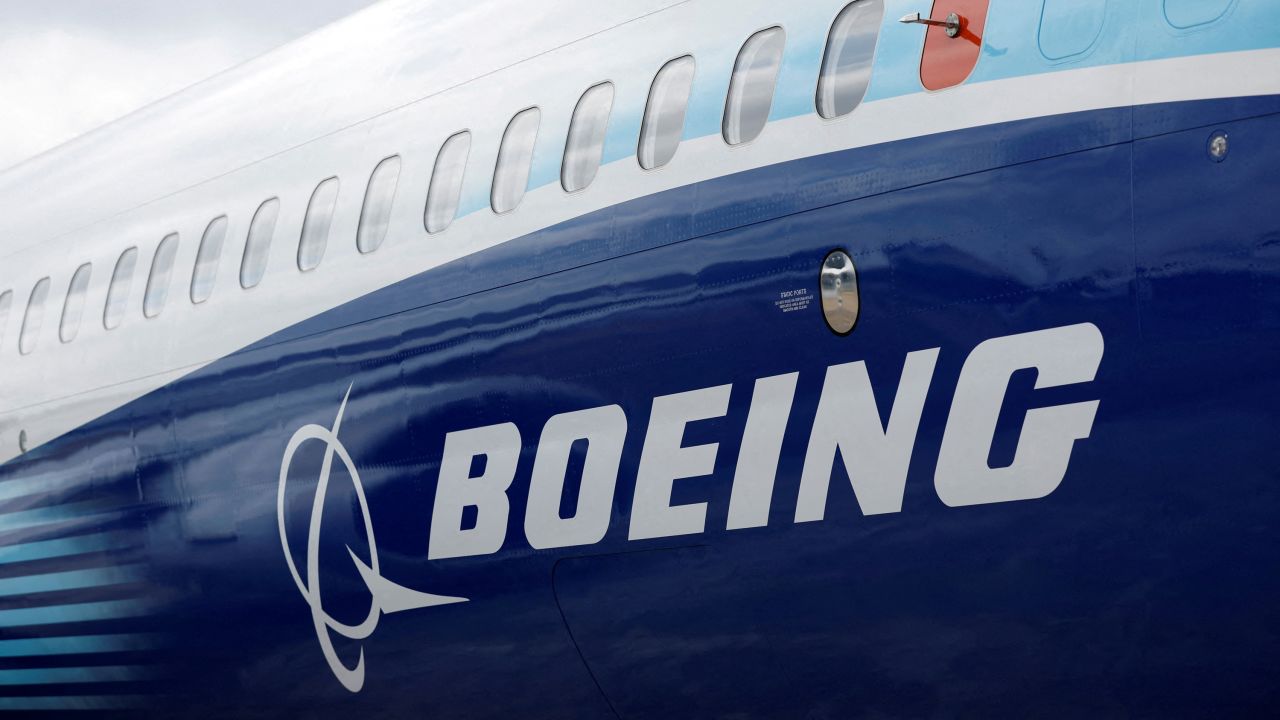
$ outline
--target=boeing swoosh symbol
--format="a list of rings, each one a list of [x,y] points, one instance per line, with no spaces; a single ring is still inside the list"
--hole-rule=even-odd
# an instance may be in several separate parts
[[[333,673],[347,690],[359,693],[365,682],[365,667],[363,646],[354,666],[349,668],[338,658],[330,632],[355,641],[365,640],[372,635],[382,615],[429,607],[465,602],[466,598],[430,594],[404,587],[383,577],[380,571],[376,539],[366,496],[355,464],[338,437],[345,410],[351,391],[350,385],[331,428],[313,424],[302,427],[292,437],[285,450],[280,467],[277,506],[277,518],[284,557],[297,588],[310,607],[315,630],[323,653]],[[348,546],[348,554],[373,597],[369,613],[363,622],[351,626],[336,620],[323,609],[320,590],[319,545],[324,504],[335,456],[344,464],[351,478],[362,516],[369,547],[369,562],[365,562]],[[291,554],[285,519],[285,503],[288,473],[298,448],[309,441],[323,442],[326,447],[312,506],[306,545],[306,581],[300,574]]]

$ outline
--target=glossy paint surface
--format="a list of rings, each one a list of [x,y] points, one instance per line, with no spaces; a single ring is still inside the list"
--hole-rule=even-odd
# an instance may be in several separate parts
[[[1280,151],[1280,42],[1263,1],[996,2],[947,92],[927,92],[920,70],[934,31],[896,23],[918,0],[885,0],[877,37],[850,61],[860,104],[838,119],[817,110],[827,32],[848,2],[544,2],[532,16],[498,3],[392,1],[0,176],[0,712],[97,711],[123,717],[720,718],[1270,716],[1277,701],[1277,514],[1280,225],[1273,210]],[[975,357],[991,357],[992,342],[1075,329],[1053,359],[1078,377],[1062,385],[1046,363],[1022,368],[982,391],[994,437],[971,462],[983,473],[1023,467],[1052,411],[1093,405],[1088,430],[1070,435],[1061,478],[1044,472],[1019,494],[974,502],[947,468]],[[876,437],[920,397],[897,502],[872,500],[865,481],[889,476],[864,444],[844,443],[815,474],[808,460],[825,408]],[[750,142],[726,144],[725,108],[743,41],[776,26],[786,46],[738,106],[756,108]],[[591,137],[591,186],[565,193],[563,165],[582,93],[609,82],[610,112]],[[820,268],[838,248],[856,265],[858,325],[842,337],[823,318]],[[490,209],[505,129],[524,109],[537,108],[537,132],[518,144],[505,215]],[[671,145],[659,152],[641,140],[654,76],[677,57],[679,110],[650,131]],[[94,265],[83,300],[90,318],[70,343],[53,339],[73,270]],[[42,328],[19,354],[29,296],[41,281],[48,292]],[[865,370],[865,394],[833,405],[835,368]],[[162,313],[147,310],[148,270],[174,268]],[[308,200],[329,182],[334,195],[313,215]],[[323,218],[324,237],[301,242],[313,217]],[[471,437],[475,456],[450,452]]]
[[[632,202],[516,240],[369,295],[230,356],[2,467],[3,556],[1,671],[18,683],[33,666],[44,680],[25,707],[68,695],[99,709],[133,707],[181,717],[197,706],[205,716],[708,717],[998,715],[1262,714],[1275,703],[1277,557],[1274,426],[1280,313],[1276,219],[1263,209],[1280,149],[1274,99],[1145,108],[1086,113],[983,128],[779,165]],[[386,577],[412,588],[470,598],[470,602],[385,617],[363,647],[369,679],[359,695],[343,690],[324,663],[306,607],[285,570],[275,518],[276,472],[289,437],[306,422],[328,426],[350,387],[340,438],[360,472]],[[992,336],[1093,322],[1106,339],[1106,355],[1094,384],[1035,391],[1033,374],[1012,379],[990,463],[1009,464],[1026,409],[1100,398],[1093,436],[1078,443],[1062,487],[1040,501],[951,509],[938,501],[931,478],[955,380],[969,351]],[[866,518],[837,469],[823,523],[793,524],[799,463],[827,365],[865,359],[883,413],[892,401],[906,352],[941,348],[900,513]],[[532,550],[521,529],[537,434],[552,414],[617,403],[630,421],[610,526],[601,544],[561,550]],[[443,439],[450,431],[512,421],[523,437],[504,546],[491,556],[427,561],[427,541]],[[732,382],[728,414],[688,426],[684,444],[721,443],[714,473],[677,483],[673,503],[708,502],[704,535],[631,542],[626,540],[636,466],[652,397]],[[754,378],[800,373],[767,528],[724,531],[730,485]],[[350,479],[337,469],[324,506],[324,608],[345,623],[364,618],[370,600],[345,550],[366,551]],[[815,285],[822,260],[832,247],[846,247],[858,266],[863,313],[850,337],[829,332],[816,302],[802,312],[780,313],[779,294]],[[290,465],[287,519],[291,535],[304,536],[322,453],[312,448]],[[1205,144],[1215,129],[1229,131],[1233,151],[1224,163],[1211,162]],[[912,174],[880,170],[863,183],[848,168],[913,168]],[[1196,117],[1248,117],[1196,128]],[[64,671],[32,659],[56,651]],[[337,641],[338,653],[352,661],[358,646]]]

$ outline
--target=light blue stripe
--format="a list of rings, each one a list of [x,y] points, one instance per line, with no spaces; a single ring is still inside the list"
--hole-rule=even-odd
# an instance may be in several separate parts
[[[1101,33],[1085,52],[1055,61],[1042,54],[1039,42],[1043,2],[1029,0],[991,0],[982,54],[966,85],[1077,69],[1123,65],[1127,63],[1280,47],[1280,38],[1274,30],[1274,4],[1266,0],[1239,0],[1223,18],[1204,26],[1178,30],[1166,20],[1162,0],[1110,0]],[[924,93],[919,74],[925,29],[917,25],[903,25],[897,20],[906,14],[930,8],[921,0],[886,0],[870,85],[864,103]],[[816,15],[795,18],[786,26],[787,44],[770,115],[770,123],[815,113],[816,83],[832,17]],[[684,141],[719,135],[736,46],[719,56],[695,56],[698,68],[685,126]],[[604,164],[634,160],[646,87],[619,88],[630,95],[617,99],[605,147]],[[532,190],[556,183],[565,138],[543,134],[539,137],[528,189]],[[458,217],[487,210],[491,168],[470,173]]]
[[[126,544],[122,537],[106,533],[95,534],[20,544],[0,547],[0,565],[37,560],[64,557],[105,551],[122,547]]]
[[[153,649],[159,645],[158,636],[143,634],[113,634],[109,635],[31,638],[8,640],[0,640],[0,657],[26,657],[125,652]]]
[[[104,667],[84,667],[21,669],[0,670],[0,686],[20,686],[50,684],[99,683],[108,682],[126,682],[139,679],[143,674],[143,668],[132,666],[108,666]]]
[[[10,531],[75,520],[104,512],[103,508],[99,504],[91,502],[82,502],[56,506],[44,507],[4,514],[0,514],[0,532]]]
[[[88,588],[136,582],[143,578],[142,566],[134,565],[119,567],[93,568],[80,570],[0,579],[0,597],[23,595],[44,592]]]
[[[11,627],[41,625],[76,622],[88,622],[136,617],[148,614],[149,604],[134,599],[102,602],[86,603],[6,610],[0,611],[0,627]]]
[[[72,476],[55,477],[40,476],[13,480],[0,483],[0,501],[5,501],[21,497],[54,493],[60,493],[87,484],[84,478]]]
[[[138,696],[81,696],[79,697],[0,697],[0,711],[100,710],[117,710],[137,708],[142,706],[146,698]]]

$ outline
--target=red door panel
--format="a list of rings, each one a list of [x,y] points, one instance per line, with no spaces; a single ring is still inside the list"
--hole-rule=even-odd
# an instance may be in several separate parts
[[[967,79],[977,64],[982,45],[989,0],[936,0],[931,15],[932,20],[945,21],[950,13],[955,13],[960,16],[961,30],[957,37],[949,37],[946,27],[932,26],[928,28],[921,62],[920,77],[925,88],[936,91],[959,85]]]

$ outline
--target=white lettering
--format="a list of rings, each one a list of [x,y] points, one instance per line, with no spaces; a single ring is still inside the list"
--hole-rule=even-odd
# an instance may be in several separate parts
[[[446,436],[432,518],[428,556],[431,560],[491,554],[497,552],[505,540],[509,510],[509,500],[506,493],[514,478],[521,447],[521,438],[517,427],[512,422],[480,428],[450,433]],[[475,507],[477,511],[476,526],[469,529],[462,529],[463,511],[468,507]],[[486,457],[485,470],[477,477],[470,476],[473,459],[482,455]]]
[[[798,379],[798,372],[757,380],[738,457],[728,513],[727,530],[767,526],[768,519],[782,445]]]
[[[671,506],[672,483],[677,479],[708,475],[713,471],[719,443],[688,447],[682,447],[685,426],[691,422],[724,416],[727,411],[732,385],[714,387],[655,398],[637,475],[629,536],[633,540],[701,533],[705,527],[706,503]]]
[[[797,523],[823,520],[825,514],[829,485],[836,452],[840,453],[863,515],[900,512],[908,470],[925,401],[939,353],[937,348],[908,353],[887,428],[882,426],[870,379],[864,361],[828,367],[803,467],[795,518]]]
[[[543,549],[594,544],[605,538],[611,518],[612,505],[627,428],[627,418],[621,406],[612,405],[553,416],[545,425],[539,443],[532,475],[524,531],[532,548]],[[578,439],[588,441],[575,516],[562,519],[560,509],[571,448]]]
[[[963,367],[944,434],[935,476],[935,487],[940,500],[952,507],[1043,498],[1054,491],[1065,476],[1076,440],[1090,436],[1099,400],[1027,411],[1012,466],[992,469],[987,462],[1011,374],[1020,369],[1037,368],[1036,390],[1093,381],[1104,353],[1104,338],[1097,327],[1088,323],[988,340],[974,349]]]

